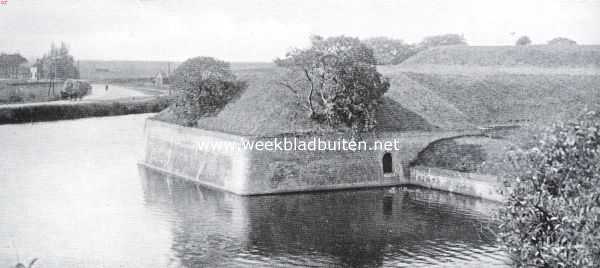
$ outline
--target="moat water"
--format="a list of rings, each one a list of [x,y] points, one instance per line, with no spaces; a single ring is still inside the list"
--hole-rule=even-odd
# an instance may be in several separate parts
[[[250,197],[241,197],[208,189],[138,167],[137,163],[143,151],[144,120],[150,115],[125,116],[0,126],[0,267],[7,267],[39,257],[35,267],[261,267],[265,266],[362,267],[386,266],[403,267],[476,267],[505,266],[506,257],[495,240],[493,214],[498,204],[467,197],[423,189],[406,187]]]

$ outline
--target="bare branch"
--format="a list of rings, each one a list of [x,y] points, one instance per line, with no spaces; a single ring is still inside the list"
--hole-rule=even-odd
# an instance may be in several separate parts
[[[287,88],[295,94],[298,94],[298,91],[290,85],[284,82],[278,82],[276,83]]]

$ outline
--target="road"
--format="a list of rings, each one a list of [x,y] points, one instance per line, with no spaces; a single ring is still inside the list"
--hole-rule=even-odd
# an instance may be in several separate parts
[[[91,93],[83,98],[83,100],[105,100],[118,99],[126,97],[138,97],[149,96],[149,95],[136,90],[116,85],[108,85],[109,87],[107,91],[105,88],[106,84],[92,84],[92,89]]]

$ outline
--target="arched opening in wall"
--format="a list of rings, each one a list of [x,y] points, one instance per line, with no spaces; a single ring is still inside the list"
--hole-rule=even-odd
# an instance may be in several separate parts
[[[392,157],[390,153],[389,152],[384,154],[382,159],[383,171],[384,175],[393,173]]]

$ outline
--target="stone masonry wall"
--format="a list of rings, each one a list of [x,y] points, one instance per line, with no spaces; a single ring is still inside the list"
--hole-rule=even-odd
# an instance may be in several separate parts
[[[275,137],[247,137],[180,126],[149,119],[146,124],[146,152],[141,164],[159,171],[182,177],[208,186],[243,195],[266,194],[273,193],[369,187],[407,184],[411,183],[409,176],[409,163],[416,158],[417,154],[433,141],[443,138],[466,134],[459,132],[398,132],[370,133],[362,138],[370,148],[376,141],[398,141],[398,150],[393,150],[327,151],[301,151],[231,150],[232,147],[242,148],[242,144],[260,141],[273,141]],[[319,135],[284,135],[288,139],[292,138],[307,142],[317,138],[327,141],[333,141],[348,137],[343,134],[330,133]],[[390,153],[392,160],[392,172],[384,175],[382,159],[385,153]],[[222,148],[215,148],[214,145],[226,146]]]

